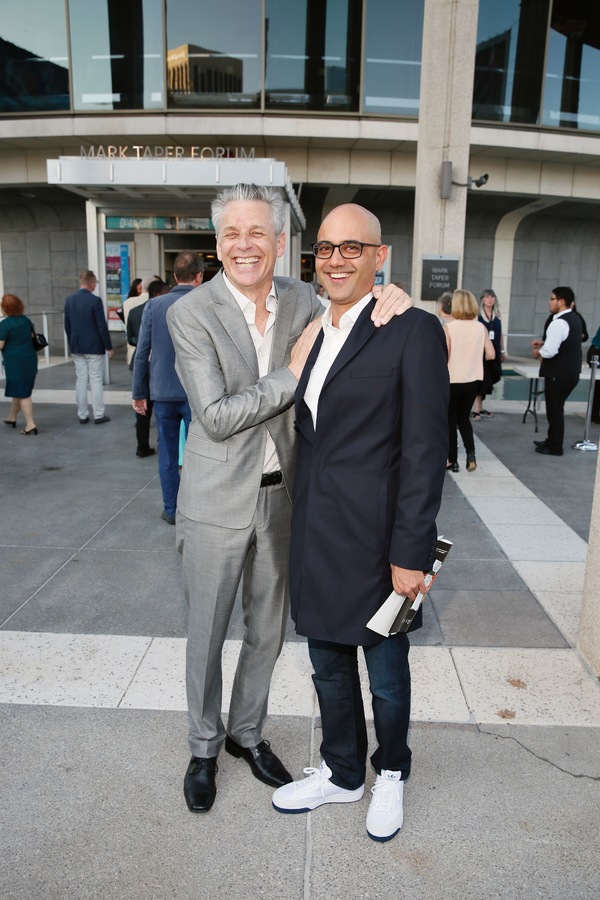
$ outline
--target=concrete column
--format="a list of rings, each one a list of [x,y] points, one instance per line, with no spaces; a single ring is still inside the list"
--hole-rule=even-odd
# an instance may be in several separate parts
[[[502,329],[505,339],[505,349],[509,352],[510,310],[514,255],[515,237],[518,227],[524,218],[559,202],[556,198],[544,198],[512,211],[504,216],[497,225],[494,246],[493,268],[491,285],[498,296],[502,313]]]
[[[586,565],[582,606],[577,641],[577,648],[596,676],[600,678],[600,458],[597,467]]]
[[[274,275],[289,277],[291,273],[292,232],[290,204],[285,202],[285,223],[284,230],[286,238],[285,245],[285,249],[283,255],[276,260]]]
[[[160,273],[162,278],[164,262],[160,255],[160,239],[158,234],[154,233],[136,233],[134,237],[135,258],[134,261],[136,277],[144,278],[144,277]]]
[[[415,202],[415,216],[411,292],[416,302],[421,298],[422,256],[453,254],[459,257],[459,287],[461,283],[466,212],[467,187],[452,186],[450,199],[440,200],[441,162],[452,161],[453,180],[466,183],[468,175],[474,69],[477,26],[478,0],[425,0],[424,26]]]

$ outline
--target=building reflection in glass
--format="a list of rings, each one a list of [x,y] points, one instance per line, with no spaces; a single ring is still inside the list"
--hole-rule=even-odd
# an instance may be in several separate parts
[[[208,0],[169,0],[166,7],[168,92],[167,101],[169,108],[241,107],[258,109],[261,99],[261,46],[262,4],[260,0],[231,0],[218,6]]]
[[[385,0],[368,0],[365,30],[365,52],[362,94],[362,106],[364,112],[401,116],[418,117],[419,106],[423,30],[424,0],[405,0],[391,4]]]
[[[556,127],[600,130],[600,5],[599,0],[554,0],[550,28],[544,89],[542,124]]]
[[[44,4],[34,3],[29,0],[2,0],[0,26],[0,112],[23,112],[65,110],[70,108],[67,36],[64,0],[45,0]]]
[[[71,0],[69,5],[73,90],[73,107],[78,110],[95,110],[162,109],[164,105],[164,68],[162,14],[162,0]]]
[[[267,0],[266,7],[267,17],[265,27],[266,58],[265,69],[265,106],[269,109],[324,110],[357,111],[359,106],[360,56],[362,13],[362,3],[357,0],[299,0],[293,4],[283,4],[275,0]]]

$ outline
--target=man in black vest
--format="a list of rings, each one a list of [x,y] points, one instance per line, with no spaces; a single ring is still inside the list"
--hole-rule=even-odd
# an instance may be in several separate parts
[[[541,358],[540,375],[545,381],[545,396],[548,433],[545,441],[534,441],[536,452],[546,455],[563,456],[564,424],[564,406],[567,399],[579,381],[582,362],[582,330],[581,319],[571,308],[575,300],[574,292],[570,287],[560,286],[553,289],[549,302],[549,309],[553,317],[543,341],[535,340],[531,343],[534,359]]]

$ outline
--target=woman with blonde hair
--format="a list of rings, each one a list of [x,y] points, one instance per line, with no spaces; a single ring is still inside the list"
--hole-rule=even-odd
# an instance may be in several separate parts
[[[475,297],[470,291],[458,289],[453,292],[451,310],[453,320],[444,325],[448,349],[448,364],[450,379],[450,397],[448,413],[449,435],[448,469],[454,472],[459,472],[458,457],[458,439],[457,434],[459,430],[466,452],[466,467],[468,472],[473,472],[477,468],[473,432],[470,417],[471,409],[478,391],[478,384],[483,378],[483,359],[494,359],[495,351],[484,325],[478,321],[478,305]]]
[[[33,325],[29,318],[24,315],[24,304],[15,294],[5,293],[2,298],[0,306],[4,318],[0,323],[0,349],[2,353],[6,379],[4,395],[12,399],[9,417],[2,420],[5,424],[15,429],[17,414],[20,409],[25,419],[25,425],[21,435],[37,435],[38,431],[33,415],[32,401],[31,397],[37,372],[37,357],[32,340]]]
[[[500,313],[496,293],[491,289],[487,289],[482,292],[480,299],[479,320],[486,327],[490,339],[495,349],[495,360],[484,361],[484,378],[478,388],[478,393],[473,407],[472,418],[477,422],[483,417],[492,417],[492,413],[483,408],[483,402],[486,396],[491,395],[495,384],[502,378],[502,362],[504,358],[504,348]]]

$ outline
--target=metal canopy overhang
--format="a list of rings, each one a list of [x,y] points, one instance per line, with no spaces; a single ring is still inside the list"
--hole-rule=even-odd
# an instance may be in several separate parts
[[[48,183],[62,187],[94,203],[100,210],[126,209],[163,209],[167,206],[181,210],[195,210],[197,215],[199,205],[207,206],[220,189],[240,183],[252,183],[277,189],[289,204],[292,231],[297,232],[305,229],[306,221],[297,196],[288,177],[286,165],[282,162],[269,158],[235,160],[103,158],[59,157],[47,161]]]

